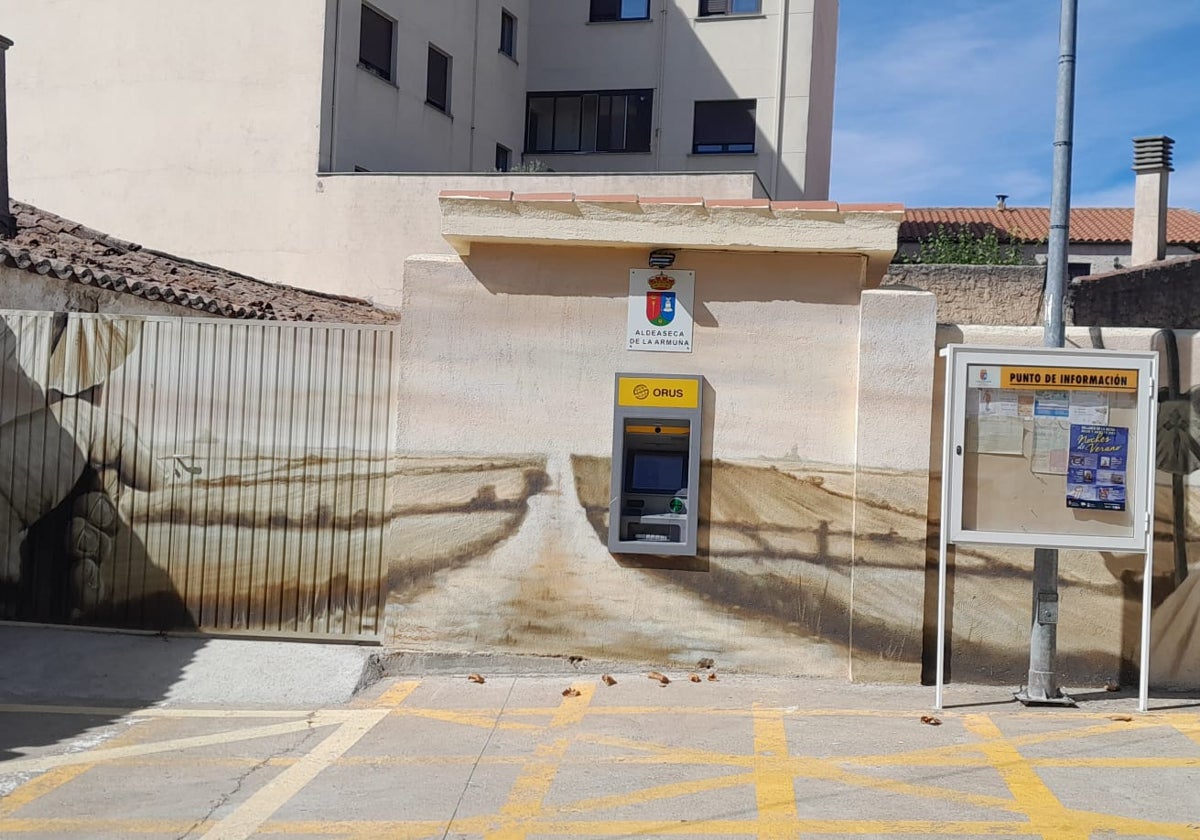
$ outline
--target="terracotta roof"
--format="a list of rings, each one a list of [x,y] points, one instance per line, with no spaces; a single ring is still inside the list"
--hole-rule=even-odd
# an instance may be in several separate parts
[[[1049,230],[1049,209],[1045,207],[1014,207],[1001,210],[994,207],[961,207],[957,208],[907,208],[899,232],[900,242],[911,242],[926,238],[935,232],[938,226],[969,226],[977,235],[993,229],[1003,238],[1010,237],[1036,241],[1047,239]],[[1072,208],[1070,220],[1070,237],[1072,242],[1128,244],[1132,240],[1133,208]],[[1200,213],[1185,209],[1169,209],[1168,214],[1167,244],[1193,247],[1200,246]]]
[[[173,304],[230,318],[339,323],[387,323],[399,320],[398,313],[381,309],[363,300],[268,283],[243,274],[172,255],[118,239],[24,203],[13,201],[10,208],[17,220],[18,234],[12,239],[0,239],[0,263],[65,280]]]

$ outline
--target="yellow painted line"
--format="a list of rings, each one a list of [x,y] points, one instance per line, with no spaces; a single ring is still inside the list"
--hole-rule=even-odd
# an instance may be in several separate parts
[[[92,764],[79,764],[71,766],[55,768],[23,784],[0,799],[0,818],[10,817],[19,810],[39,798],[54,791],[91,769]],[[0,765],[0,771],[5,770],[5,765]]]
[[[380,695],[373,704],[376,707],[387,707],[392,708],[400,706],[419,685],[420,681],[405,681],[396,683]]]
[[[139,708],[69,706],[55,705],[0,704],[0,714],[8,713],[19,714],[43,714],[140,718],[145,717],[168,718],[271,718],[284,719],[308,716],[313,710],[245,710],[166,708],[155,707]]]
[[[576,697],[564,697],[562,702],[556,711],[549,724],[551,728],[560,728],[581,722],[588,712],[596,690],[595,684],[585,683],[579,683],[571,686],[581,693]]]
[[[1179,720],[1181,721],[1173,721],[1171,724],[1177,731],[1186,736],[1199,745],[1200,745],[1200,723],[1195,720],[1187,721]]]
[[[561,814],[578,813],[648,803],[676,797],[708,792],[753,784],[756,776],[748,773],[730,775],[658,785],[633,791],[587,799],[547,809],[550,813]]]
[[[1021,822],[893,820],[800,819],[789,824],[788,837],[813,834],[873,837],[892,835],[926,836],[957,835],[1031,836],[1027,824]],[[754,821],[721,820],[621,821],[581,821],[547,820],[533,823],[529,830],[539,836],[574,836],[585,835],[627,837],[643,835],[731,836],[748,836],[761,831],[761,825]],[[456,819],[454,829],[464,834],[468,828],[460,829]]]
[[[500,812],[500,820],[483,835],[490,840],[525,840],[530,822],[542,812],[544,801],[558,772],[559,766],[571,743],[568,738],[557,738],[551,742],[538,745],[533,756],[525,762],[523,771],[513,784],[508,798]],[[582,721],[593,699],[596,685],[580,683],[571,686],[580,692],[578,697],[563,697],[549,724],[549,730],[562,729]],[[456,823],[455,831],[463,831]]]
[[[101,748],[83,752],[11,761],[4,764],[4,772],[39,772],[70,765],[102,763],[106,761],[183,750],[191,748],[230,743],[287,734],[329,724],[336,721],[310,723],[305,720],[204,735],[119,747]]]
[[[569,739],[564,738],[538,746],[533,757],[526,760],[523,772],[513,784],[508,799],[501,809],[499,822],[484,837],[493,840],[524,840],[529,829],[529,823],[542,812],[544,800],[552,785],[562,758],[568,750],[570,743]],[[457,832],[464,830],[456,822],[454,827]]]
[[[966,729],[984,741],[980,746],[1012,794],[1018,810],[1026,815],[1033,829],[1044,837],[1056,840],[1089,840],[1090,832],[1064,807],[1014,745],[1005,739],[998,727],[987,715],[967,715],[963,721]]]
[[[790,838],[795,836],[795,824],[798,818],[794,782],[788,755],[788,746],[782,711],[756,710],[754,717],[754,766],[752,776],[755,788],[760,838]]]
[[[1109,722],[1102,724],[1053,730],[1010,737],[1006,741],[1015,747],[1022,747],[1110,734],[1135,728],[1140,729],[1153,728],[1164,724],[1141,717],[1128,722]],[[979,741],[897,753],[866,755],[847,757],[846,761],[874,766],[922,764],[937,764],[946,759],[963,760],[962,752],[983,752],[983,746]]]
[[[495,718],[502,714],[502,710],[497,709],[490,717],[486,712],[455,710],[402,708],[392,710],[393,715],[419,718],[439,721],[489,730],[496,729],[518,731],[540,732],[544,727],[532,724],[504,721],[497,722]],[[555,710],[547,710],[547,716],[551,716]]]
[[[349,838],[356,840],[424,840],[428,838],[442,838],[448,829],[447,821],[407,821],[403,822],[389,821],[281,821],[264,823],[256,834],[265,835],[280,834],[290,836],[329,836]],[[471,833],[481,833],[482,826]],[[456,827],[463,821],[455,820]]]
[[[611,736],[582,734],[576,740],[597,745],[628,749],[651,754],[652,755],[633,756],[597,757],[589,761],[606,761],[638,763],[667,763],[717,765],[751,768],[755,765],[754,755],[727,754],[687,747],[677,747]]]
[[[362,712],[347,720],[290,768],[284,770],[202,836],[202,840],[246,840],[273,814],[322,771],[339,758],[387,715],[387,709],[373,712]]]
[[[1050,768],[1093,768],[1138,769],[1195,768],[1200,768],[1200,758],[1119,758],[1093,757],[1091,758],[1041,758],[1027,759],[1032,766]]]
[[[58,834],[69,837],[108,833],[120,838],[136,834],[171,835],[181,837],[196,829],[206,827],[207,822],[197,823],[193,820],[178,820],[62,818],[38,818],[34,819],[0,819],[0,837],[7,837],[18,833]]]

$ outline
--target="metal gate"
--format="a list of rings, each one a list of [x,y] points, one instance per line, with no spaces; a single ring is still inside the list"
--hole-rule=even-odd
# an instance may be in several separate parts
[[[386,327],[40,313],[0,312],[0,618],[152,629],[182,629],[365,639],[382,633],[385,568],[383,548],[389,510],[386,467],[393,433],[394,328]]]

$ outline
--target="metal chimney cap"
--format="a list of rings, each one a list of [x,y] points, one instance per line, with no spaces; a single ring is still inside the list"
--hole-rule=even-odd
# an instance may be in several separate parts
[[[996,208],[999,210],[1007,210],[1006,201],[1009,196],[1008,194],[995,194],[997,201]]]
[[[1173,171],[1172,159],[1174,140],[1167,136],[1147,136],[1134,138],[1134,158],[1133,171],[1139,172]]]

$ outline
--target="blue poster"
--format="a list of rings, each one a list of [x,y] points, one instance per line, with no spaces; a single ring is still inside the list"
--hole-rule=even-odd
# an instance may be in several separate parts
[[[1075,508],[1120,511],[1126,510],[1126,475],[1128,456],[1128,428],[1108,426],[1072,424],[1070,428],[1067,481],[1067,507]]]

